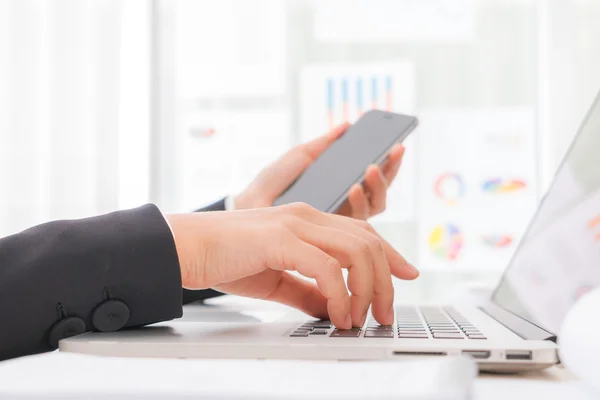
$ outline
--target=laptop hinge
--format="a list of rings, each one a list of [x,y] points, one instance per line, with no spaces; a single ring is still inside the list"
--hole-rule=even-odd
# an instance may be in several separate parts
[[[517,335],[526,340],[548,340],[556,343],[557,339],[556,335],[553,334],[526,320],[494,304],[488,304],[479,308],[482,310],[482,311],[497,321]]]

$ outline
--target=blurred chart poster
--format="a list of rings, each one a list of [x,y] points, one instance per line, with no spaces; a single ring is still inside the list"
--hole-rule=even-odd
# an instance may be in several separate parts
[[[537,200],[536,175],[535,128],[534,111],[529,108],[509,108],[505,109],[465,109],[432,111],[419,115],[421,123],[418,132],[420,142],[418,164],[419,263],[424,268],[499,269],[506,265],[535,209]]]
[[[475,0],[319,0],[313,2],[316,11],[315,22],[315,35],[318,40],[329,42],[355,42],[450,41],[459,41],[470,40],[473,36],[475,25]]]
[[[175,74],[178,94],[182,98],[217,98],[231,96],[282,95],[285,89],[286,19],[285,7],[287,2],[276,0],[253,0],[249,1],[229,0],[178,0],[173,2],[175,13],[173,22],[176,66]]]
[[[366,111],[376,108],[406,114],[414,114],[415,104],[415,77],[413,64],[406,62],[390,63],[320,64],[307,67],[301,71],[300,100],[300,140],[305,142],[319,136],[333,127],[344,122],[354,122]],[[414,218],[414,193],[416,152],[414,140],[410,137],[405,143],[407,150],[400,173],[388,193],[388,207],[386,212],[373,220],[375,222],[404,220]]]
[[[190,209],[204,205],[228,195],[234,195],[246,187],[264,167],[284,153],[291,145],[290,118],[287,112],[247,112],[227,112],[191,113],[182,121],[178,146],[179,164],[182,168],[179,189],[182,209]]]

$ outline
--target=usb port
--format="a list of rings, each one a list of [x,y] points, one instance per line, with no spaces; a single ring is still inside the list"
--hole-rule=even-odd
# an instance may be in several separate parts
[[[490,351],[476,350],[463,350],[462,353],[466,355],[468,355],[476,359],[487,359],[490,357],[491,353]]]
[[[531,351],[521,350],[509,350],[511,351],[506,351],[506,359],[509,360],[531,360],[532,358],[532,353]]]

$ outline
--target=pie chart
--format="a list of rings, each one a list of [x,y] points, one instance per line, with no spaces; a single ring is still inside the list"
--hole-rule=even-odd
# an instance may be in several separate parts
[[[465,196],[466,189],[464,180],[459,174],[453,173],[446,173],[439,176],[434,183],[434,193],[436,197],[444,201],[449,205],[454,205],[457,201]]]
[[[436,226],[432,230],[429,237],[429,247],[433,254],[438,258],[450,261],[456,260],[459,256],[463,247],[463,243],[464,241],[462,233],[456,225],[449,223]]]

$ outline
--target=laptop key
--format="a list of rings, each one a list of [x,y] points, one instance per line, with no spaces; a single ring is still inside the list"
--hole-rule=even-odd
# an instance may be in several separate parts
[[[367,338],[392,338],[395,336],[394,335],[393,331],[366,331],[364,337]]]
[[[330,323],[307,323],[302,326],[315,328],[322,329],[328,329],[332,327],[333,325]]]
[[[327,335],[328,333],[328,331],[326,330],[315,330],[311,332],[310,331],[310,335]]]
[[[310,331],[314,330],[314,327],[308,327],[302,326],[296,329],[298,331]]]
[[[460,331],[456,328],[453,328],[450,327],[446,328],[430,328],[431,331],[448,332],[458,332]]]
[[[429,325],[427,326],[431,329],[459,329],[452,325]]]
[[[291,334],[290,337],[306,337],[308,336],[308,332],[295,332]]]
[[[360,337],[361,330],[341,330],[335,329],[330,335],[330,337],[355,337],[353,338]]]
[[[463,338],[462,334],[458,333],[433,333],[433,337],[437,339],[463,339]]]
[[[454,326],[452,326],[448,325],[450,326],[430,326],[427,328],[434,330],[434,329],[443,330],[456,330],[460,329]]]
[[[400,339],[427,339],[430,337],[426,334],[419,335],[413,334],[399,334],[398,337]]]

